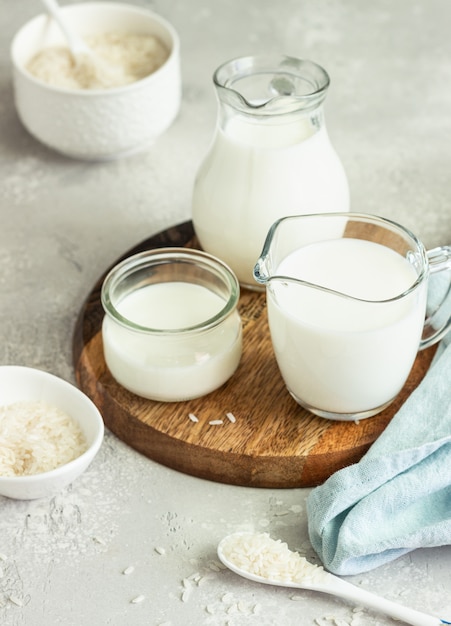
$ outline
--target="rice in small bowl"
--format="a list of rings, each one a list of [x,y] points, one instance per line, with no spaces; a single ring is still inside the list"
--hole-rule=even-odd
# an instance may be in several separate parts
[[[104,425],[99,411],[90,399],[73,385],[47,372],[22,366],[0,366],[0,495],[17,499],[31,499],[48,497],[56,494],[82,474],[94,459],[103,441]]]
[[[181,103],[180,43],[178,33],[169,22],[149,9],[125,3],[105,2],[74,3],[60,8],[63,14],[81,38],[91,45],[96,40],[111,36],[121,39],[131,36],[135,38],[148,37],[157,41],[166,51],[163,57],[155,50],[156,64],[142,74],[138,71],[134,80],[100,85],[92,84],[90,88],[58,80],[53,85],[54,75],[65,71],[57,66],[66,62],[58,56],[50,66],[32,73],[30,65],[37,54],[49,49],[67,48],[67,41],[55,21],[45,13],[38,15],[22,26],[13,39],[11,46],[11,56],[15,104],[19,118],[29,133],[46,146],[69,157],[91,161],[116,159],[145,150],[172,124],[178,114]],[[118,59],[114,44],[105,61],[99,49],[97,57],[115,73]],[[133,55],[138,66],[152,50],[138,50]]]

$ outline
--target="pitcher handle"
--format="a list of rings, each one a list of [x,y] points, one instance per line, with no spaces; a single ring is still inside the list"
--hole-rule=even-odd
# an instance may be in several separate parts
[[[427,251],[430,272],[428,292],[427,315],[425,322],[423,333],[419,348],[421,350],[429,347],[441,340],[451,328],[451,246],[440,246]]]

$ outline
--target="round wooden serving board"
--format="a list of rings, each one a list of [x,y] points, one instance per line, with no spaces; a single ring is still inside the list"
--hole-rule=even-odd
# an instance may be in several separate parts
[[[266,319],[265,294],[242,289],[239,308],[243,323],[243,355],[239,368],[231,379],[220,389],[196,400],[173,403],[153,402],[134,395],[117,384],[108,371],[103,356],[101,325],[104,316],[99,294],[106,271],[94,287],[81,310],[74,333],[73,352],[78,385],[96,404],[103,416],[106,426],[128,445],[152,459],[179,471],[209,480],[236,485],[269,488],[311,487],[320,484],[338,469],[358,461],[385,428],[398,409],[423,378],[430,364],[434,348],[419,353],[412,372],[402,392],[389,408],[376,416],[356,423],[331,421],[314,416],[299,406],[288,393],[281,378],[273,353]],[[191,222],[185,222],[146,240],[119,259],[148,249],[169,246],[198,247]],[[232,412],[237,420],[233,423],[225,415]],[[197,416],[198,422],[191,421],[189,413]],[[209,424],[221,419],[223,424]]]

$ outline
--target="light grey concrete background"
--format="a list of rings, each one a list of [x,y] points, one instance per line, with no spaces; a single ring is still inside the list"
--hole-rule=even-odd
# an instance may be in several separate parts
[[[10,40],[23,22],[42,11],[38,0],[0,0],[0,287],[0,363],[35,366],[74,382],[71,348],[72,331],[82,303],[100,274],[124,252],[154,233],[190,218],[190,198],[195,173],[211,139],[217,109],[210,76],[218,65],[231,57],[273,51],[314,59],[328,70],[333,80],[325,106],[328,131],[349,175],[353,209],[382,214],[408,226],[430,247],[451,241],[451,39],[449,32],[451,5],[447,0],[244,0],[137,0],[135,4],[151,7],[171,21],[179,32],[182,45],[183,103],[177,122],[146,153],[116,162],[91,164],[62,158],[36,142],[22,127],[14,110],[9,55]],[[221,536],[240,527],[268,531],[314,558],[307,537],[305,502],[308,490],[258,490],[213,483],[186,476],[148,460],[108,433],[100,453],[88,472],[60,495],[48,501],[18,502],[0,498],[0,553],[8,558],[0,562],[0,623],[5,626],[80,626],[319,625],[387,626],[395,622],[374,613],[353,611],[353,607],[328,597],[250,584],[215,567],[215,547]],[[356,584],[421,610],[451,617],[451,548],[417,551],[390,564],[351,580]],[[130,602],[140,594],[146,597],[140,604]],[[129,566],[135,566],[131,575],[121,573]]]

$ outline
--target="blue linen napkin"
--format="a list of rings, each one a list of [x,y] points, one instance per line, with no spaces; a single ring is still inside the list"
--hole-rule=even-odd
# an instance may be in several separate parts
[[[417,548],[451,544],[451,331],[440,344],[430,369],[420,385],[410,396],[381,435],[359,462],[336,472],[322,485],[313,489],[307,500],[308,529],[311,543],[327,570],[339,575],[352,575],[373,569]]]

